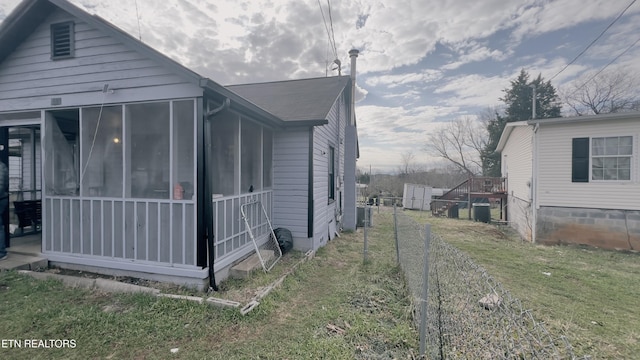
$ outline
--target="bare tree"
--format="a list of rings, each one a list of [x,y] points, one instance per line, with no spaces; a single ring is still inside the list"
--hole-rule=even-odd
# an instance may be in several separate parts
[[[425,147],[430,154],[444,159],[452,163],[463,171],[469,176],[473,176],[479,174],[482,168],[481,154],[486,145],[487,139],[487,132],[483,126],[469,117],[463,117],[447,123],[437,131],[428,136],[428,142]]]
[[[571,83],[561,92],[564,103],[568,105],[578,116],[594,114],[611,113],[640,110],[640,93],[638,89],[640,85],[640,80],[637,74],[631,74],[620,69],[613,69],[599,73],[587,73]]]
[[[415,159],[415,154],[412,150],[408,150],[401,153],[401,167],[399,172],[401,176],[405,176],[409,174],[415,170],[413,167],[413,162]]]

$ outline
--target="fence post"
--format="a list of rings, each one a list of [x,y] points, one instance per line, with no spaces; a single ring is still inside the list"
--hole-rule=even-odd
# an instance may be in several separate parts
[[[397,263],[400,264],[399,242],[398,235],[397,213],[397,208],[395,202],[394,202],[393,206],[394,226],[394,234],[396,251],[397,259]]]
[[[363,261],[366,263],[368,256],[368,245],[367,230],[369,221],[368,217],[368,213],[370,209],[367,204],[365,204],[364,209],[364,250],[363,257],[364,255]]]
[[[425,224],[425,231],[423,273],[422,295],[420,313],[420,356],[424,356],[426,349],[426,338],[427,328],[426,330],[428,292],[429,272],[429,251],[431,232],[430,224]]]

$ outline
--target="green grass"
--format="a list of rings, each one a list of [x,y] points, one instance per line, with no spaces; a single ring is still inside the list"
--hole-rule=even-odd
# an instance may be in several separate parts
[[[197,303],[144,295],[108,294],[80,289],[70,289],[55,281],[39,281],[15,272],[0,272],[0,339],[74,339],[76,344],[75,349],[14,349],[0,348],[0,359],[85,359],[89,358],[204,359],[403,359],[416,357],[419,338],[410,318],[410,305],[404,289],[402,277],[396,265],[391,213],[376,214],[376,227],[369,232],[369,262],[363,264],[363,235],[361,231],[342,235],[318,251],[313,259],[302,264],[284,282],[281,287],[270,293],[259,306],[246,316],[240,315],[237,309],[224,309]],[[246,280],[235,280],[223,283],[217,297],[244,299],[259,287],[271,283],[287,268],[302,258],[302,254],[293,254],[271,274],[255,274]],[[204,295],[188,289],[175,289],[178,293]],[[327,329],[328,324],[342,330],[337,332]],[[171,348],[180,348],[177,354],[170,354]]]
[[[532,309],[537,320],[544,322],[548,330],[554,334],[567,336],[577,355],[590,355],[597,359],[629,359],[638,358],[640,351],[640,315],[638,308],[640,301],[640,254],[574,246],[543,246],[522,242],[510,229],[464,220],[433,218],[425,212],[406,212],[422,223],[427,222],[432,223],[432,230],[469,255],[484,268],[528,308]]]
[[[142,295],[109,294],[65,287],[57,281],[38,281],[14,272],[0,272],[0,339],[75,339],[75,349],[0,349],[0,359],[84,359],[88,358],[211,359],[405,359],[417,356],[418,336],[410,319],[411,309],[395,259],[391,213],[382,208],[379,214],[375,210],[374,227],[368,233],[369,261],[363,264],[363,235],[361,231],[347,234],[333,240],[310,260],[302,264],[250,314],[242,317],[236,309],[224,309],[190,302]],[[490,225],[462,220],[431,218],[429,213],[408,212],[421,223],[430,222],[434,231],[471,256],[516,297],[554,334],[567,336],[578,355],[591,355],[596,359],[633,359],[640,353],[640,317],[637,310],[640,297],[640,258],[638,254],[565,246],[540,246],[522,242],[509,231]],[[292,253],[269,274],[256,273],[248,279],[224,282],[217,296],[237,300],[247,299],[260,287],[269,284],[302,258],[302,253]],[[205,295],[189,289],[172,289],[174,293]],[[345,331],[337,333],[326,328],[329,324]],[[177,354],[170,354],[171,348],[180,348]]]

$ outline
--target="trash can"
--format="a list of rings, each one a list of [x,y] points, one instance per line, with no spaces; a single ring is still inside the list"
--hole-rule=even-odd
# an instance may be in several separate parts
[[[473,210],[473,215],[474,221],[480,221],[486,223],[490,223],[491,218],[490,211],[490,204],[488,203],[474,203],[472,204]]]
[[[459,218],[459,208],[457,204],[453,204],[448,210],[447,215],[448,218],[455,218],[455,219]]]

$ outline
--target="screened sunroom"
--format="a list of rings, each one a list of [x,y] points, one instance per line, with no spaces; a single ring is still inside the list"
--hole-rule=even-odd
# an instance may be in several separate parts
[[[253,247],[242,220],[239,206],[249,201],[259,200],[270,215],[272,206],[272,157],[273,135],[271,128],[226,109],[210,119],[211,139],[209,146],[202,145],[202,102],[195,99],[176,100],[84,107],[44,112],[43,133],[44,182],[43,219],[43,250],[52,261],[171,275],[206,278],[206,245],[198,230],[207,219],[201,219],[202,209],[198,202],[205,202],[203,187],[210,186],[214,235],[215,271],[222,268],[245,256]],[[209,176],[207,180],[199,176],[198,161],[206,161]]]
[[[44,179],[43,224],[43,249],[45,253],[89,257],[99,257],[104,259],[195,268],[197,259],[195,238],[196,228],[195,184],[196,172],[195,131],[196,103],[193,99],[77,108],[45,112],[43,128]]]

